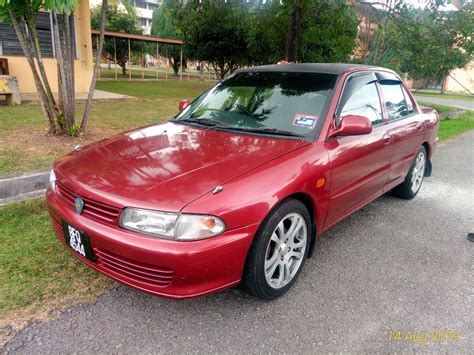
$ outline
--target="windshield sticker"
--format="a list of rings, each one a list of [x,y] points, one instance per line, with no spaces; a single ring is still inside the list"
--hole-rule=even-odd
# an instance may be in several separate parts
[[[307,115],[303,114],[295,114],[295,115],[293,119],[292,125],[297,126],[305,127],[311,129],[315,127],[316,122],[318,118],[318,116]]]

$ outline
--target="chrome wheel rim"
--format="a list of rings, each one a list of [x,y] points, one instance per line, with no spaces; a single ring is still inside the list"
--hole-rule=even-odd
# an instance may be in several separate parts
[[[421,186],[424,175],[425,170],[425,166],[426,160],[424,152],[421,151],[417,156],[415,162],[414,168],[412,174],[411,180],[411,184],[412,192],[415,193],[418,191]]]
[[[306,223],[304,217],[298,213],[292,213],[285,216],[278,224],[273,232],[267,247],[265,258],[264,268],[266,280],[269,286],[275,289],[279,289],[287,285],[295,276],[302,264],[305,253],[308,237],[308,232]]]

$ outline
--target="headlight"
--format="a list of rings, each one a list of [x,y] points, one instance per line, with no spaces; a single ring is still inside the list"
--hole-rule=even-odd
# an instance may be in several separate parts
[[[167,239],[185,241],[199,240],[219,235],[225,230],[225,225],[223,221],[215,216],[169,213],[133,208],[125,208],[121,215],[119,223],[121,227],[142,233]]]
[[[56,178],[55,174],[53,170],[50,171],[49,182],[50,186],[53,191],[55,191]]]

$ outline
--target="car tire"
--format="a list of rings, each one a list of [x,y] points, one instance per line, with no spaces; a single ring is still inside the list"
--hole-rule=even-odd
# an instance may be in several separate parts
[[[310,245],[311,237],[311,219],[308,211],[304,204],[294,199],[288,199],[273,210],[264,221],[256,234],[248,255],[243,277],[243,286],[250,294],[261,299],[268,300],[276,299],[288,291],[297,279],[305,263]]]
[[[414,198],[420,190],[423,180],[425,173],[427,162],[427,155],[425,147],[421,146],[417,153],[408,173],[403,183],[397,186],[392,190],[392,194],[398,197],[406,200],[410,200]]]

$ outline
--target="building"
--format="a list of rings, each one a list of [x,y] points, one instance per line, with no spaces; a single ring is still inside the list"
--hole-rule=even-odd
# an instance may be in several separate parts
[[[151,34],[152,18],[153,10],[163,2],[163,0],[128,0],[133,4],[139,18],[140,23],[144,31],[144,34]],[[103,2],[100,0],[91,0],[91,6],[96,6],[101,4]]]
[[[450,74],[446,79],[446,87],[447,91],[459,92],[468,93],[466,92],[474,93],[474,61],[470,61],[466,66],[466,67],[453,70]]]
[[[140,22],[145,34],[150,34],[151,32],[152,20],[153,10],[162,3],[162,0],[135,0],[134,2],[137,13],[140,18]]]
[[[93,72],[93,64],[91,34],[90,17],[89,0],[78,0],[79,6],[72,17],[72,26],[71,30],[74,35],[76,49],[75,72],[75,86],[76,92],[81,93],[88,92]],[[19,89],[22,94],[27,93],[36,93],[36,89],[31,71],[23,52],[14,30],[10,24],[0,23],[0,58],[4,58],[8,59],[9,74],[17,77],[19,85]],[[55,50],[52,35],[50,13],[44,12],[39,14],[36,26],[39,34],[41,51],[44,58],[44,64],[53,92],[58,92],[57,81],[57,63],[55,59]]]

